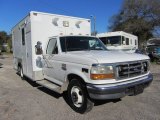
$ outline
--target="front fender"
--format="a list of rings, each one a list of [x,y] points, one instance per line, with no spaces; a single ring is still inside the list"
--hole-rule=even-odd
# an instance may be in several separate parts
[[[89,71],[88,73],[84,72],[74,69],[67,71],[65,77],[65,81],[63,85],[62,86],[62,91],[66,91],[69,83],[68,76],[72,74],[78,76],[82,79],[84,79],[82,80],[86,83],[88,83],[89,79]]]

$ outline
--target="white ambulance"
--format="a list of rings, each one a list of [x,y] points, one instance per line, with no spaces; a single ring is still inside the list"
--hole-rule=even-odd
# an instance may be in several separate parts
[[[93,99],[103,100],[108,99],[115,99],[123,97],[127,95],[135,95],[143,92],[144,88],[146,88],[150,84],[153,79],[149,69],[150,64],[148,56],[137,54],[133,54],[121,53],[113,51],[108,51],[103,43],[96,37],[90,36],[91,31],[90,28],[90,20],[88,19],[74,17],[61,15],[52,14],[37,12],[31,12],[12,29],[13,51],[14,63],[14,67],[22,78],[26,77],[35,82],[39,84],[60,94],[67,90],[70,105],[75,111],[81,113],[85,113],[92,109],[94,105]]]

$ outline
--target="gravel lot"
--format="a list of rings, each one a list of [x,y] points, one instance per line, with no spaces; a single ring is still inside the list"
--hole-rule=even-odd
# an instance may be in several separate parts
[[[67,103],[66,97],[61,96],[45,88],[39,86],[28,80],[21,80],[19,76],[17,75],[15,70],[13,70],[12,63],[12,55],[6,56],[0,56],[0,120],[70,120],[74,119],[79,120],[89,119],[94,120],[160,120],[160,65],[152,64],[151,67],[151,71],[154,75],[154,79],[150,87],[145,90],[144,93],[136,96],[129,96],[123,98],[119,100],[103,101],[99,101],[95,106],[89,113],[82,115],[75,112],[71,109]]]

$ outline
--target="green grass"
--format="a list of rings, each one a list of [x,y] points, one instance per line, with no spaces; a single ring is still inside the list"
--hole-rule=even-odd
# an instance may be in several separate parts
[[[14,53],[8,52],[2,52],[3,55],[12,55]]]

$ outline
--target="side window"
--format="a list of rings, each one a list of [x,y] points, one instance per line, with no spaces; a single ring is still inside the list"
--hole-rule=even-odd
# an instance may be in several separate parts
[[[25,45],[25,31],[23,27],[21,31],[22,39],[21,37],[22,41],[22,45]]]
[[[58,54],[58,50],[57,41],[53,50],[52,53],[53,54]]]
[[[107,44],[107,38],[105,37],[101,37],[103,38],[99,38],[106,46]]]
[[[137,45],[137,40],[135,40],[135,45]]]
[[[48,44],[46,53],[49,54],[58,54],[58,52],[57,39],[55,38],[51,38],[53,39],[50,39]]]
[[[123,37],[122,35],[122,44],[125,45],[126,44],[125,39],[124,35]]]
[[[129,45],[129,38],[126,38],[126,45]]]

